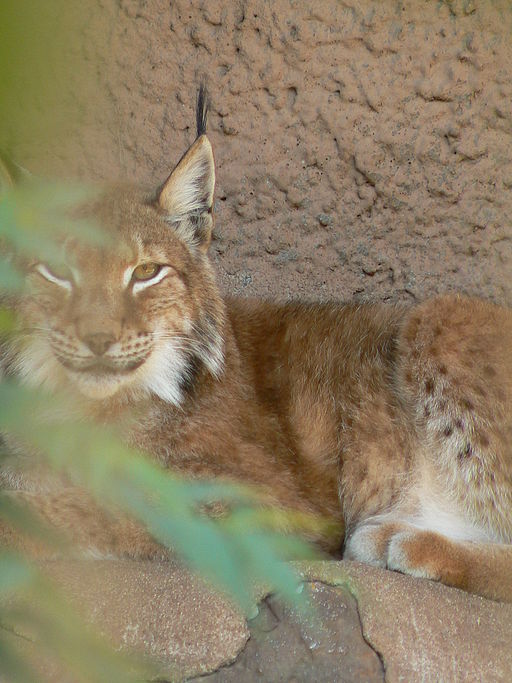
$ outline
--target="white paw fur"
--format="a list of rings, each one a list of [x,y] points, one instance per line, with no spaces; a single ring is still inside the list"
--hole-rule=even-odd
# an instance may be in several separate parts
[[[347,541],[343,557],[344,559],[353,560],[381,567],[386,567],[386,558],[379,555],[379,553],[376,535],[381,525],[377,524],[367,524],[356,528],[356,529]]]

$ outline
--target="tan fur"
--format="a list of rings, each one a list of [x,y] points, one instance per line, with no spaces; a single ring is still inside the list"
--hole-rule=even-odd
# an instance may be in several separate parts
[[[512,312],[489,303],[452,296],[439,297],[413,308],[366,305],[275,303],[221,297],[206,252],[211,237],[214,172],[210,144],[202,133],[155,197],[130,186],[106,189],[100,198],[80,208],[76,215],[95,217],[112,240],[101,247],[64,239],[65,260],[71,270],[70,288],[51,280],[46,269],[27,272],[27,291],[18,304],[22,333],[4,355],[4,368],[27,382],[69,392],[95,420],[127,421],[126,441],[144,450],[165,467],[196,477],[214,477],[259,486],[266,502],[287,509],[319,514],[337,524],[337,534],[319,533],[313,540],[333,554],[345,547],[346,557],[437,580],[495,599],[512,600]],[[95,509],[84,494],[68,489],[39,490],[26,465],[3,472],[4,488],[16,489],[53,524],[70,529],[85,549],[102,553],[138,557],[158,557],[166,555],[136,524]],[[166,266],[160,280],[134,288],[128,270],[149,262]]]

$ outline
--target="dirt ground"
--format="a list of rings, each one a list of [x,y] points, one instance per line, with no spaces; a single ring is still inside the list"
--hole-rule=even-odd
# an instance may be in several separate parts
[[[59,138],[38,136],[37,128],[7,141],[23,163],[35,171],[85,179],[123,178],[157,186],[166,176],[194,136],[194,103],[198,82],[205,77],[212,97],[209,129],[217,163],[216,226],[212,254],[224,290],[248,296],[365,299],[415,301],[436,293],[457,289],[508,304],[512,303],[512,105],[512,6],[509,0],[470,0],[401,2],[393,0],[316,0],[313,4],[292,0],[175,0],[90,0],[72,46],[83,68],[62,88],[60,108],[82,113],[80,122]]]

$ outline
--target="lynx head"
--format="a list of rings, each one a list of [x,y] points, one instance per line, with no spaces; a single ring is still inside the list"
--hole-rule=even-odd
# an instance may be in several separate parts
[[[90,218],[100,225],[107,239],[99,245],[65,234],[59,241],[60,265],[33,259],[27,273],[27,294],[21,297],[19,308],[22,329],[14,353],[14,367],[25,381],[53,389],[71,387],[90,399],[106,399],[115,395],[137,398],[153,394],[175,405],[179,404],[199,373],[221,374],[223,367],[223,339],[224,309],[206,253],[210,241],[213,221],[214,164],[211,146],[205,134],[206,111],[205,94],[201,88],[198,99],[196,139],[158,191],[150,196],[136,187],[115,187],[102,190],[100,194],[74,210],[74,217]],[[8,168],[3,168],[4,179],[8,177]]]

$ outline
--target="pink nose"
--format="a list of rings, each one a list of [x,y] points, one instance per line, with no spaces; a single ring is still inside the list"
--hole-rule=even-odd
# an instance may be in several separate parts
[[[116,340],[115,335],[108,333],[94,333],[83,336],[82,340],[96,356],[100,356],[104,354]]]

